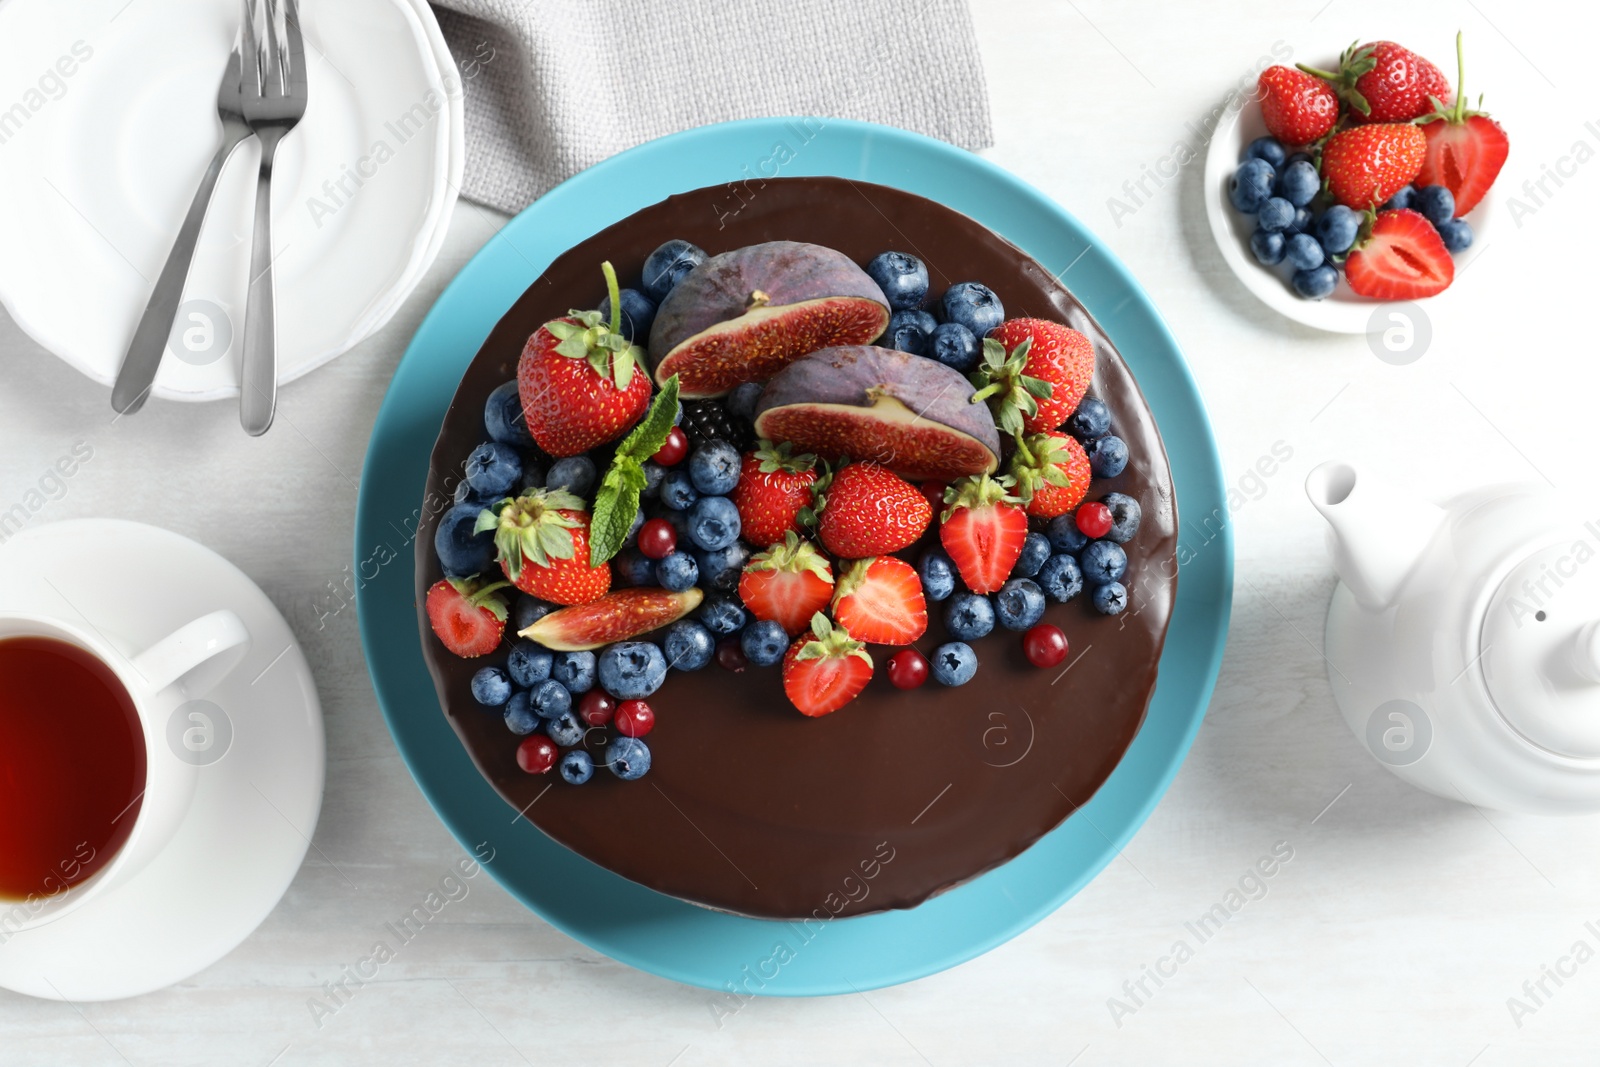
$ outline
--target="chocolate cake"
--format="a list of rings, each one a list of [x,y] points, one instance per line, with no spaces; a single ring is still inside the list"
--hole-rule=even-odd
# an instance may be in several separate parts
[[[676,195],[599,232],[555,259],[494,328],[462,379],[435,446],[427,485],[428,499],[449,498],[467,454],[484,439],[484,401],[495,387],[515,377],[524,343],[540,325],[575,308],[594,308],[604,294],[598,264],[608,259],[631,285],[650,251],[670,238],[684,238],[713,254],[760,242],[794,239],[835,248],[861,265],[888,248],[913,253],[927,263],[935,293],[956,282],[979,278],[1001,296],[1008,314],[1066,322],[1092,339],[1097,361],[1091,392],[1106,404],[1132,459],[1117,477],[1094,480],[1093,494],[1127,493],[1143,506],[1143,522],[1128,544],[1130,606],[1121,616],[1098,615],[1086,594],[1048,608],[1044,618],[1065,630],[1072,650],[1062,666],[1042,671],[1025,659],[1019,635],[1001,629],[973,643],[981,662],[975,680],[959,688],[893,689],[881,668],[889,649],[871,649],[881,667],[861,696],[838,712],[814,719],[798,715],[785,698],[778,669],[673,671],[649,701],[656,714],[650,773],[639,781],[622,781],[600,768],[584,786],[519,769],[517,743],[499,714],[474,702],[469,679],[482,665],[503,662],[508,645],[479,660],[451,656],[430,633],[424,594],[442,576],[429,529],[417,541],[416,589],[424,649],[444,712],[478,768],[509,805],[561,844],[624,878],[703,906],[761,918],[795,919],[822,913],[845,916],[911,907],[1012,859],[1086,803],[1117,765],[1144,720],[1176,592],[1176,513],[1170,473],[1158,430],[1135,381],[1109,339],[1072,294],[1028,255],[975,221],[929,200],[890,188],[830,178],[772,179],[730,215],[721,186]],[[916,644],[925,654],[946,640],[938,604],[930,604],[930,629]]]

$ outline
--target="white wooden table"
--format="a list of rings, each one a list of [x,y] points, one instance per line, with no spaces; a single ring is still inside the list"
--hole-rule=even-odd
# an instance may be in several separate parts
[[[1597,445],[1594,292],[1600,129],[1587,69],[1596,16],[1504,0],[1408,5],[1361,0],[1186,3],[974,3],[997,124],[992,158],[1053,195],[1099,233],[1144,283],[1177,335],[1205,392],[1236,498],[1237,578],[1230,645],[1207,720],[1171,791],[1122,856],[1067,906],[1015,941],[946,974],[861,996],[753,1003],[719,1028],[709,995],[614,964],[551,930],[484,877],[331,1018],[311,1005],[463,855],[414,786],[382,721],[365,671],[353,610],[320,620],[317,606],[350,561],[357,480],[371,423],[408,338],[445,283],[504,220],[463,203],[440,261],[392,324],[350,354],[283,390],[278,427],[258,441],[240,433],[235,406],[159,404],[113,424],[107,395],[41,350],[0,314],[0,510],[19,498],[80,439],[95,455],[31,521],[111,514],[163,525],[213,546],[255,577],[294,625],[315,671],[328,720],[328,789],[314,850],[276,913],[233,955],[176,988],[130,1001],[73,1007],[0,993],[0,1064],[429,1064],[1122,1063],[1425,1064],[1594,1063],[1600,1042],[1600,820],[1512,818],[1413,792],[1363,753],[1335,713],[1318,646],[1331,584],[1319,522],[1299,488],[1308,469],[1331,455],[1387,469],[1438,495],[1488,479],[1547,479],[1565,491],[1593,491]],[[1180,144],[1200,154],[1208,115],[1277,48],[1316,60],[1358,37],[1390,36],[1446,60],[1455,29],[1467,31],[1470,84],[1508,124],[1514,150],[1501,180],[1523,205],[1464,281],[1482,295],[1473,314],[1434,323],[1431,350],[1407,367],[1380,362],[1362,338],[1318,335],[1270,315],[1225,270],[1202,217],[1198,163],[1138,188]],[[1291,856],[1218,933],[1202,944],[1186,929],[1273,849]],[[1273,452],[1291,454],[1268,478],[1253,472]],[[1571,176],[1524,194],[1549,166]]]

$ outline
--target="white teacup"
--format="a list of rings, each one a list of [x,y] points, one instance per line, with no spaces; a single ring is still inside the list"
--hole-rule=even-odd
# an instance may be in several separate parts
[[[115,674],[131,699],[138,716],[146,760],[145,786],[133,827],[117,853],[90,877],[54,892],[17,900],[0,900],[0,945],[13,934],[49,923],[130,879],[169,843],[183,821],[193,797],[201,763],[170,738],[188,736],[171,722],[185,703],[209,692],[238,665],[250,645],[250,636],[239,616],[225,608],[195,619],[139,653],[127,654],[98,633],[60,619],[22,613],[0,612],[0,639],[25,636],[50,638],[74,645],[95,657]]]

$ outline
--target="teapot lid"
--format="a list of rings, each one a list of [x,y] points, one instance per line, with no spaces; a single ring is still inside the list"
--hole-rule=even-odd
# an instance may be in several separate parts
[[[1526,558],[1507,575],[1492,597],[1483,620],[1479,652],[1483,676],[1493,703],[1508,723],[1531,742],[1553,752],[1575,758],[1600,758],[1600,556],[1588,540],[1551,545]]]

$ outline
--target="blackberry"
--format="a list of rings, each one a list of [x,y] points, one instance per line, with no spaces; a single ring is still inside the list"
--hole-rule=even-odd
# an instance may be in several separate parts
[[[684,400],[681,426],[688,438],[693,449],[714,440],[726,441],[742,452],[751,448],[754,442],[754,430],[749,421],[732,414],[720,400]]]

